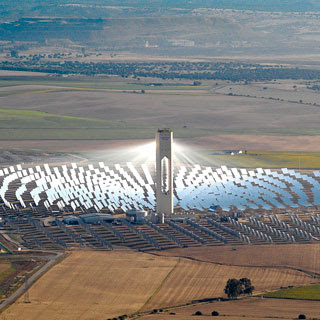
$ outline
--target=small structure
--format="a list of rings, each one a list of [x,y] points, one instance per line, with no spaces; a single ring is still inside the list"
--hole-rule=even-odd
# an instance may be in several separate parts
[[[155,224],[164,224],[165,220],[165,215],[163,213],[159,213],[159,214],[153,212],[153,213],[150,214],[150,221]]]
[[[113,222],[115,219],[112,215],[108,214],[93,213],[91,214],[86,214],[80,215],[80,219],[85,223],[90,224],[97,224],[103,221],[108,222]]]
[[[80,220],[87,224],[97,224],[103,221],[108,222],[112,222],[116,219],[111,215],[109,214],[91,213],[89,214],[85,214],[78,216],[71,215],[67,216],[65,216],[62,220],[65,224],[72,225],[78,225]]]
[[[65,216],[62,220],[65,224],[70,225],[75,225],[79,224],[79,217],[71,215],[67,216]]]
[[[147,211],[133,209],[126,211],[126,218],[129,222],[137,224],[143,224],[144,220],[144,219],[147,215]]]

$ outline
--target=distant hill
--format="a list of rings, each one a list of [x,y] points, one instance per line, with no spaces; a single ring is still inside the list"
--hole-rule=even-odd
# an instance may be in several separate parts
[[[246,10],[292,12],[320,11],[320,4],[318,0],[215,0],[120,0],[49,0],[45,1],[35,0],[2,0],[0,4],[0,17],[1,21],[14,20],[24,17],[37,17],[41,16],[58,17],[75,17],[96,18],[119,17],[142,16],[168,14],[187,13],[197,8],[207,8],[230,9]]]
[[[8,53],[12,50],[25,51],[32,46],[58,46],[72,50],[80,50],[79,46],[91,50],[112,52],[119,51],[127,51],[150,54],[174,56],[199,55],[205,56],[243,54],[258,54],[317,53],[320,45],[320,1],[312,0],[301,1],[297,0],[177,0],[71,0],[52,0],[48,1],[38,0],[1,0],[0,5],[0,52]],[[12,42],[9,46],[5,41]]]
[[[13,22],[0,24],[0,37],[1,41],[32,42],[37,42],[41,45],[46,44],[56,44],[58,39],[70,45],[81,45],[89,48],[119,50],[166,50],[174,51],[180,49],[189,51],[195,48],[211,48],[219,46],[223,48],[230,43],[242,41],[249,42],[258,37],[261,41],[267,40],[269,36],[255,32],[249,28],[236,22],[231,19],[222,17],[201,15],[176,16],[121,18],[95,19],[67,18],[23,18]]]

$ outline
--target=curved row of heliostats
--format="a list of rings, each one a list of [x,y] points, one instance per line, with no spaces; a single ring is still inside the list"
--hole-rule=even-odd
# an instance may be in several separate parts
[[[9,208],[16,206],[8,195],[14,186],[18,185],[14,191],[16,198],[22,207],[29,206],[30,195],[32,199],[31,205],[36,205],[42,204],[48,208],[53,205],[57,205],[61,209],[69,205],[75,210],[80,207],[94,208],[98,211],[105,207],[114,210],[121,208],[125,211],[131,208],[142,209],[154,209],[156,204],[154,179],[153,181],[154,168],[143,165],[135,166],[131,163],[108,166],[101,162],[97,165],[79,166],[73,162],[70,166],[51,167],[47,164],[40,166],[24,168],[20,165],[5,168],[0,170],[0,197]],[[185,210],[195,209],[204,210],[219,206],[226,211],[236,208],[237,210],[254,209],[262,208],[268,210],[275,208],[283,209],[288,207],[295,208],[320,204],[320,172],[316,171],[305,174],[286,169],[279,171],[259,168],[251,170],[222,167],[221,168],[203,167],[199,165],[191,166],[178,166],[174,168],[174,205]]]

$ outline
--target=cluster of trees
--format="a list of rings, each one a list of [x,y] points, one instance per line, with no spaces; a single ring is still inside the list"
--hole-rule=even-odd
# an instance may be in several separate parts
[[[234,278],[228,280],[226,286],[224,290],[225,294],[227,294],[228,298],[236,298],[241,295],[250,295],[252,294],[254,290],[254,286],[251,284],[251,280],[247,278],[235,279]]]
[[[0,69],[7,70],[28,71],[32,71],[62,74],[79,74],[88,76],[92,76],[101,74],[110,75],[117,75],[123,77],[152,77],[164,79],[217,80],[228,80],[233,82],[246,81],[250,82],[255,81],[266,81],[276,79],[293,79],[316,80],[320,79],[320,70],[315,70],[295,68],[286,68],[279,66],[265,66],[257,64],[231,63],[176,62],[152,62],[148,63],[142,62],[104,62],[98,63],[90,62],[68,61],[53,61],[43,60],[38,58],[29,60],[21,59],[0,62]]]

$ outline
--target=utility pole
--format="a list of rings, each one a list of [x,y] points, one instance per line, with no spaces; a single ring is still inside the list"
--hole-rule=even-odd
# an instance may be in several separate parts
[[[29,281],[25,275],[25,280],[24,289],[25,293],[24,298],[24,303],[32,303],[30,302],[29,293]]]

